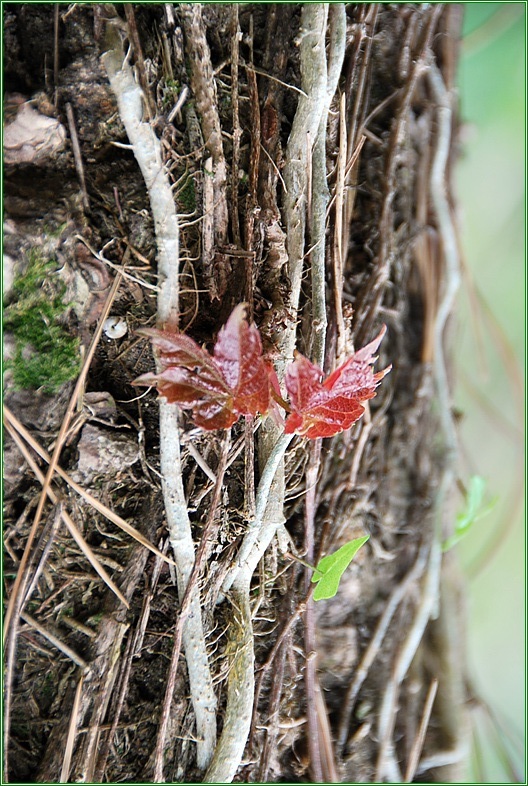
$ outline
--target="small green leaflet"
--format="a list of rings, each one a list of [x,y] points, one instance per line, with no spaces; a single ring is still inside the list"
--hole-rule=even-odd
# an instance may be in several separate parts
[[[369,538],[369,536],[365,536],[353,540],[345,544],[335,552],[324,557],[319,562],[311,579],[312,583],[318,583],[313,595],[314,600],[328,599],[335,596],[337,592],[342,574],[349,565],[359,549]]]
[[[497,500],[496,496],[488,504],[483,506],[484,495],[486,487],[486,480],[477,474],[470,477],[466,495],[466,506],[461,512],[457,514],[454,533],[442,544],[442,550],[446,552],[459,542],[461,538],[465,536],[475,521],[476,521],[491,511]]]

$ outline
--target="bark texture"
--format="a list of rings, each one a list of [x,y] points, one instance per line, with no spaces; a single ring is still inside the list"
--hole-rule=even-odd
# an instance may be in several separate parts
[[[191,614],[201,616],[217,704],[218,746],[209,771],[198,755],[188,668],[172,644],[184,587],[160,559],[132,543],[65,485],[57,485],[56,498],[70,513],[130,604],[128,612],[93,573],[51,508],[44,514],[8,639],[6,684],[9,740],[6,778],[13,782],[113,781],[442,782],[463,778],[466,748],[462,590],[456,559],[440,550],[454,519],[450,498],[456,476],[456,437],[449,400],[449,322],[458,280],[456,226],[449,182],[457,136],[456,70],[461,18],[459,6],[436,4],[190,4],[104,5],[4,5],[7,120],[31,122],[11,128],[5,180],[6,248],[16,281],[36,249],[54,265],[71,307],[61,321],[86,345],[104,305],[117,266],[127,265],[111,314],[127,321],[128,332],[119,339],[103,334],[91,369],[83,406],[59,464],[162,550],[168,546],[160,477],[158,402],[153,391],[140,399],[130,382],[155,365],[147,342],[132,331],[155,322],[159,243],[174,253],[174,269],[164,260],[163,285],[176,275],[180,328],[209,348],[237,302],[246,302],[280,378],[294,347],[324,366],[325,373],[387,326],[378,368],[394,365],[362,419],[349,431],[320,443],[285,439],[283,461],[273,451],[282,430],[272,421],[236,423],[229,442],[222,434],[201,432],[180,415],[181,478],[198,564]],[[114,71],[131,64],[144,97],[142,118],[161,142],[164,171],[173,189],[180,233],[149,210],[154,183],[144,180],[129,145],[101,55],[120,52]],[[6,442],[6,508],[7,594],[26,546],[40,486],[10,439]],[[71,391],[67,384],[53,398],[41,391],[6,390],[8,407],[50,453]],[[311,562],[364,534],[370,535],[330,601],[312,602],[308,572],[291,554]],[[109,441],[114,433],[137,448],[137,462],[99,461],[99,471],[83,478],[82,428],[94,419]],[[255,500],[271,543],[257,569],[236,570],[244,535],[255,518]],[[26,620],[50,629],[88,665],[84,671]],[[262,475],[270,493],[257,493]],[[271,455],[273,478],[265,473]]]

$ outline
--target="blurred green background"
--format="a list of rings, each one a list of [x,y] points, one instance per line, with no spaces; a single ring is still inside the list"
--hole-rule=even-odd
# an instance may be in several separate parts
[[[487,478],[488,499],[498,498],[491,512],[476,523],[457,548],[468,579],[468,670],[476,698],[471,720],[476,737],[468,780],[498,783],[524,781],[525,683],[524,381],[525,325],[525,81],[526,3],[464,3],[464,34],[459,74],[461,117],[461,155],[456,168],[456,189],[462,236],[465,271],[456,326],[456,406],[460,409],[461,477],[465,484],[474,473]]]

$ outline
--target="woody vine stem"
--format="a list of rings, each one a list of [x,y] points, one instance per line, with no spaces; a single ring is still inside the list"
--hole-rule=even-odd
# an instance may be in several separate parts
[[[269,419],[263,425],[260,444],[261,478],[257,491],[255,520],[243,540],[237,565],[228,576],[223,589],[229,589],[237,612],[237,619],[232,628],[231,642],[236,650],[230,669],[226,710],[222,735],[205,778],[205,782],[231,782],[242,759],[250,729],[254,695],[254,648],[249,597],[251,578],[261,558],[283,521],[284,490],[285,486],[283,458],[292,435],[280,435],[280,429]],[[328,5],[316,3],[303,5],[302,11],[300,56],[303,93],[299,100],[285,156],[284,177],[286,185],[284,216],[287,233],[288,272],[292,287],[287,311],[293,316],[279,343],[278,378],[283,381],[286,363],[293,357],[296,340],[296,321],[305,253],[308,174],[311,170],[314,144],[327,127],[323,111],[328,106],[336,87],[335,73],[340,71],[344,49],[344,5],[336,4],[334,14],[338,21],[333,27],[334,56],[329,76],[326,57],[325,44],[328,16]],[[324,201],[319,207],[322,217],[322,232],[317,244],[324,247],[324,217],[326,205]],[[319,313],[325,313],[324,303],[320,303]]]
[[[231,593],[236,610],[233,636],[241,642],[232,666],[228,689],[228,698],[223,734],[216,747],[216,701],[206,648],[198,588],[193,592],[182,636],[190,683],[191,697],[196,718],[197,763],[202,772],[212,762],[204,780],[227,782],[232,780],[241,760],[249,732],[254,692],[254,662],[251,617],[249,606],[249,583],[255,568],[276,531],[276,522],[266,521],[264,513],[269,490],[278,466],[293,436],[288,435],[279,440],[268,459],[257,493],[256,517],[245,539],[238,563],[240,575],[233,573],[225,590],[236,580]],[[179,245],[178,220],[168,178],[162,162],[160,144],[150,124],[142,121],[142,91],[135,81],[130,67],[119,52],[112,50],[103,56],[110,83],[118,102],[119,112],[148,190],[155,226],[158,251],[158,326],[175,328],[178,323],[178,301]],[[182,482],[177,408],[160,400],[160,456],[163,492],[170,540],[177,566],[178,590],[181,598],[184,594],[196,559]],[[154,777],[157,782],[163,780],[162,755]],[[165,742],[166,728],[161,730],[160,739]]]
[[[252,575],[283,520],[284,484],[283,458],[293,435],[280,435],[280,429],[269,420],[263,424],[260,448],[261,476],[256,496],[255,516],[249,526],[234,567],[227,576],[222,591],[233,605],[233,620],[230,632],[232,659],[229,672],[226,707],[221,738],[216,742],[216,703],[202,623],[199,589],[191,587],[191,598],[182,636],[189,677],[191,697],[196,719],[197,765],[205,774],[204,782],[231,782],[241,762],[250,729],[254,695],[254,647],[249,597]],[[287,232],[288,270],[292,286],[288,311],[293,315],[297,313],[306,242],[307,204],[306,195],[312,169],[322,200],[312,205],[314,250],[314,291],[325,293],[316,274],[324,268],[324,230],[327,199],[323,155],[328,107],[335,91],[344,53],[344,6],[338,3],[331,11],[331,62],[327,66],[325,42],[329,13],[327,4],[306,4],[302,12],[302,37],[300,50],[303,94],[299,101],[287,149],[284,172],[286,185],[284,216]],[[174,201],[161,153],[161,146],[149,122],[143,122],[143,94],[123,53],[117,48],[102,56],[118,105],[119,113],[147,187],[154,221],[158,254],[158,328],[178,329],[179,228]],[[170,540],[177,565],[178,592],[183,598],[195,561],[195,551],[183,488],[177,407],[160,400],[160,455],[163,493]],[[290,328],[285,331],[280,348],[279,379],[283,380],[285,364],[294,356],[296,319],[292,318]],[[322,363],[325,308],[324,302],[318,302],[318,330],[313,342],[316,361]],[[156,758],[155,781],[163,781],[163,759],[168,713],[164,713],[158,740],[159,754]]]
[[[160,143],[149,123],[142,122],[143,104],[143,92],[135,81],[130,67],[119,51],[113,50],[103,54],[103,62],[106,68],[111,86],[116,96],[120,115],[147,187],[154,221],[158,253],[158,327],[176,327],[178,322],[179,278],[179,242],[178,219],[167,173],[163,165]],[[183,597],[194,563],[195,552],[182,481],[178,417],[177,408],[160,401],[160,459],[164,500],[170,539],[177,567],[178,592]],[[212,757],[216,742],[216,699],[209,664],[202,621],[199,589],[195,589],[191,599],[189,614],[183,628],[182,636],[189,677],[191,697],[196,719],[197,753],[197,766],[204,771]],[[159,771],[155,780],[161,779]]]

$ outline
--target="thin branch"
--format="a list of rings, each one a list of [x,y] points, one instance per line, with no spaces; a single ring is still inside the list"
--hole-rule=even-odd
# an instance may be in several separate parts
[[[133,3],[125,3],[124,8],[126,19],[129,40],[133,48],[138,78],[143,94],[149,120],[154,119],[156,115],[156,105],[149,86],[144,57],[136,22],[134,7]]]
[[[431,196],[442,241],[445,264],[444,278],[445,284],[437,312],[434,329],[434,375],[439,408],[444,454],[442,471],[434,506],[434,529],[428,567],[420,601],[413,621],[395,663],[392,678],[387,686],[380,711],[378,726],[378,735],[380,742],[376,772],[376,779],[381,781],[388,772],[387,766],[392,754],[392,735],[397,709],[397,698],[400,686],[407,673],[412,660],[420,644],[427,624],[438,607],[442,558],[440,542],[446,536],[444,525],[445,503],[455,478],[454,464],[457,451],[457,438],[451,411],[449,384],[443,349],[445,326],[453,306],[460,279],[458,247],[447,194],[446,174],[452,135],[452,113],[449,93],[446,89],[439,71],[430,54],[427,75],[435,99],[438,128],[430,179]]]
[[[325,266],[326,246],[326,213],[330,195],[327,182],[326,155],[326,132],[330,105],[336,91],[343,64],[346,44],[346,17],[345,4],[332,5],[330,13],[330,60],[328,66],[325,96],[310,168],[312,183],[310,221],[312,303],[312,361],[321,368],[324,364],[326,331],[327,327]],[[314,781],[328,780],[334,783],[338,780],[328,726],[325,703],[319,687],[316,670],[315,620],[313,600],[310,595],[307,599],[304,617],[305,653],[306,659],[304,678],[307,705],[308,739],[311,773]],[[313,561],[314,547],[313,539],[316,503],[316,485],[321,453],[321,439],[312,446],[306,478],[307,493],[305,505],[305,552],[308,562]],[[309,592],[309,578],[306,572],[305,581],[305,591]],[[342,290],[342,279],[339,286]]]
[[[96,781],[93,777],[100,748],[101,726],[105,717],[119,668],[124,637],[129,626],[126,622],[116,620],[115,616],[106,616],[100,623],[99,633],[96,641],[94,654],[85,677],[84,689],[79,710],[80,725],[86,717],[87,721],[81,744],[77,748],[74,766],[76,782],[92,783]],[[134,590],[129,586],[128,590]],[[123,621],[125,615],[121,615]]]
[[[211,543],[215,541],[215,535],[220,525],[220,521],[215,522],[216,515],[220,500],[231,441],[229,430],[225,437],[216,477],[216,481],[205,526],[203,530],[200,544],[180,607],[174,633],[173,651],[167,681],[159,731],[156,745],[155,760],[155,779],[159,780],[162,775],[162,767],[165,739],[170,717],[170,710],[173,697],[184,626],[192,607],[197,591],[197,586],[205,564]]]
[[[345,325],[342,300],[344,280],[344,257],[347,252],[343,247],[344,234],[343,230],[345,197],[345,187],[347,144],[346,94],[342,93],[340,104],[339,147],[337,164],[334,235],[333,242],[333,273],[334,306],[337,334],[336,361],[338,365],[344,360],[346,340],[345,335]]]
[[[436,148],[432,164],[430,180],[431,196],[441,237],[445,267],[445,288],[439,305],[435,324],[434,337],[435,355],[434,360],[436,388],[440,403],[440,416],[446,450],[449,454],[448,459],[453,459],[457,449],[457,438],[451,410],[449,385],[443,351],[444,332],[447,320],[451,312],[460,283],[460,263],[457,239],[446,189],[446,173],[451,142],[452,124],[452,113],[449,93],[446,89],[439,70],[435,63],[431,62],[427,74],[437,105],[436,111],[438,124]]]
[[[330,38],[328,72],[325,101],[313,152],[312,169],[313,186],[312,193],[312,214],[310,219],[311,265],[312,305],[312,361],[322,369],[324,363],[327,322],[325,290],[326,213],[330,196],[327,181],[326,154],[326,134],[329,109],[336,90],[343,63],[346,45],[346,12],[344,3],[331,4],[330,13]]]
[[[85,238],[80,235],[76,235],[75,238],[85,246],[95,258],[114,270],[120,271],[123,277],[146,288],[156,292],[158,291],[158,286],[150,283],[131,274],[106,258],[102,253],[98,252],[87,242]],[[122,238],[127,245],[127,249],[150,267],[150,263],[128,242],[126,238]],[[127,149],[132,149],[131,146],[127,146]]]
[[[272,423],[265,423],[262,430],[261,451],[264,466],[256,495],[255,516],[244,538],[235,567],[229,572],[223,586],[224,593],[231,587],[231,598],[243,624],[231,626],[230,632],[237,655],[230,671],[224,728],[211,765],[206,774],[206,782],[232,781],[241,761],[250,730],[254,695],[254,649],[249,599],[251,577],[283,520],[284,482],[283,456],[293,436],[282,434]],[[287,229],[288,271],[291,287],[288,309],[292,317],[279,340],[280,359],[277,365],[278,378],[283,380],[286,364],[293,355],[296,341],[297,315],[305,250],[306,210],[306,189],[312,150],[306,141],[316,139],[320,124],[328,85],[325,40],[328,12],[328,4],[303,4],[302,13],[302,37],[300,49],[303,96],[299,100],[286,152],[284,174],[287,191],[284,196],[284,216]]]
[[[355,314],[355,336],[360,342],[364,337],[364,332],[378,310],[383,298],[393,260],[392,235],[394,198],[396,194],[396,175],[399,158],[398,152],[401,146],[401,139],[417,84],[427,69],[427,58],[439,18],[444,8],[442,4],[431,4],[422,46],[419,53],[413,57],[413,65],[401,94],[401,100],[391,129],[388,154],[387,154],[384,179],[384,192],[379,225],[380,236],[378,253],[376,259],[376,273],[373,281],[370,301],[367,308]]]
[[[267,721],[265,731],[265,741],[260,755],[259,768],[257,778],[259,782],[267,782],[270,760],[275,749],[278,743],[278,737],[280,717],[281,700],[283,688],[284,676],[284,669],[287,649],[285,645],[279,647],[279,655],[274,669],[272,687],[267,709]],[[255,705],[253,710],[252,727],[254,730],[255,716],[255,711],[257,703],[257,699],[255,695]],[[257,686],[257,692],[262,683],[260,677]],[[281,643],[284,645],[284,639]]]
[[[204,163],[203,186],[203,209],[202,216],[197,220],[202,222],[202,258],[201,262],[204,273],[204,277],[213,297],[217,296],[217,290],[214,278],[215,231],[214,209],[215,195],[213,178],[211,176],[213,169],[213,159],[211,155]],[[196,222],[188,222],[191,224]]]
[[[227,700],[222,733],[209,768],[204,779],[204,783],[228,783],[232,781],[241,763],[248,736],[250,731],[255,683],[254,674],[254,649],[252,621],[249,600],[249,584],[241,586],[233,586],[231,593],[233,612],[232,622],[229,628],[229,651],[231,655],[228,681]]]
[[[427,561],[427,547],[422,547],[413,567],[392,593],[377,624],[368,646],[354,672],[354,677],[347,690],[341,712],[338,733],[338,751],[342,756],[347,740],[351,713],[360,689],[365,680],[384,639],[393,616],[398,607],[410,589],[417,581],[423,572]]]
[[[422,640],[425,629],[437,605],[442,554],[439,541],[436,537],[431,546],[428,565],[419,603],[412,623],[394,663],[393,672],[385,690],[379,713],[378,730],[379,747],[375,777],[376,781],[382,781],[386,775],[390,777],[388,771],[393,754],[392,734],[398,707],[398,698],[400,687]]]
[[[231,14],[231,71],[232,83],[231,94],[233,129],[233,145],[231,169],[231,195],[232,211],[231,216],[234,241],[237,247],[241,247],[241,242],[238,207],[239,162],[240,148],[240,141],[242,134],[239,118],[239,94],[238,79],[239,57],[239,39],[240,29],[238,19],[238,5],[233,2]]]
[[[198,3],[181,3],[179,9],[186,40],[186,49],[191,72],[191,85],[195,99],[197,112],[200,116],[205,144],[213,157],[214,173],[213,177],[214,189],[214,212],[215,242],[220,245],[224,245],[227,239],[228,225],[228,214],[226,190],[227,180],[227,167],[223,149],[221,124],[218,109],[217,93],[212,66],[210,49],[207,41],[205,26],[202,14],[202,5]]]
[[[137,651],[136,646],[139,636],[139,624],[136,628],[134,637],[130,636],[128,638],[120,672],[118,685],[115,690],[116,697],[111,726],[106,736],[99,749],[93,775],[93,781],[96,783],[103,783],[106,766],[109,752],[114,740],[128,690],[133,658]],[[143,609],[149,608],[151,598],[149,593],[145,599]],[[143,621],[143,615],[140,621],[140,626]],[[157,564],[162,565],[159,559]]]
[[[59,39],[60,6],[57,4],[54,9],[53,38],[53,71],[54,93],[54,101],[55,107],[57,110],[59,91],[59,68],[60,62]]]
[[[247,67],[256,73],[281,85],[286,88],[299,93],[302,97],[307,97],[307,93],[303,90],[294,85],[292,85],[256,67],[253,64]]]
[[[231,782],[241,762],[251,726],[255,687],[254,668],[254,647],[252,621],[249,600],[251,577],[283,519],[268,518],[270,489],[285,452],[294,435],[285,434],[280,438],[271,452],[260,480],[256,496],[255,517],[243,541],[235,567],[227,574],[223,587],[224,594],[230,589],[229,597],[233,605],[235,615],[233,624],[229,627],[230,651],[235,653],[229,674],[227,703],[223,731],[204,782]]]
[[[292,318],[286,326],[279,341],[280,360],[277,370],[279,379],[283,379],[285,366],[292,357],[296,342],[297,314],[305,254],[306,202],[308,167],[307,157],[313,154],[306,144],[307,136],[314,142],[317,136],[326,99],[328,83],[325,39],[329,4],[317,3],[307,4],[302,7],[300,56],[301,60],[302,88],[307,96],[300,96],[286,150],[283,174],[287,190],[284,196],[284,220],[287,232],[288,274],[291,286],[288,308]]]
[[[254,417],[246,416],[245,423],[244,465],[244,509],[249,520],[255,515],[255,479],[254,475],[255,469],[255,446],[253,425],[254,421]]]
[[[322,736],[319,732],[319,718],[317,694],[318,690],[318,683],[316,669],[317,662],[316,657],[315,613],[313,597],[307,599],[305,612],[303,617],[304,631],[304,649],[305,655],[304,684],[306,700],[306,711],[308,734],[308,747],[310,759],[310,770],[313,782],[321,782],[329,780],[327,772],[323,773]],[[303,552],[308,563],[314,563],[314,529],[316,506],[316,483],[320,465],[322,439],[318,439],[310,445],[310,453],[308,466],[306,472],[306,488],[304,526],[305,539]],[[308,593],[310,582],[310,570],[306,567],[304,578],[304,592]]]
[[[36,557],[41,545],[43,545],[40,558],[31,578],[31,582],[24,594],[24,604],[28,602],[36,588],[37,584],[46,564],[59,529],[62,517],[62,505],[60,502],[57,506],[51,527],[45,527],[41,536],[34,555]],[[31,576],[31,570],[33,566],[29,565],[28,575]]]

